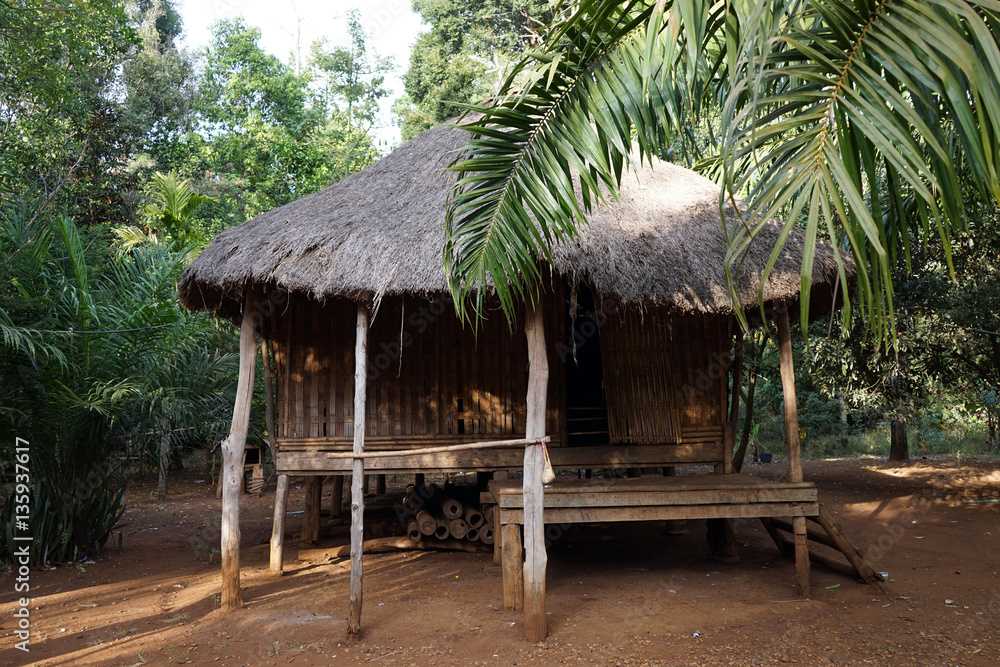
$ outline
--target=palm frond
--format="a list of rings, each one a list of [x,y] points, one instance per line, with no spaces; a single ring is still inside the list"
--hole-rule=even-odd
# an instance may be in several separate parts
[[[936,236],[950,265],[951,232],[965,224],[965,183],[959,176],[955,158],[966,161],[980,189],[1000,198],[997,165],[1000,147],[1000,51],[988,24],[996,21],[997,2],[971,4],[960,0],[880,0],[848,3],[797,2],[785,4],[763,3],[742,25],[745,37],[724,116],[724,151],[727,189],[746,193],[747,226],[737,225],[728,230],[727,275],[731,282],[743,250],[766,219],[781,215],[787,227],[805,225],[807,237],[802,266],[802,318],[807,317],[812,263],[816,242],[824,237],[853,255],[859,269],[860,307],[877,334],[894,339],[891,266],[910,257],[910,239]],[[841,260],[844,295],[849,296]],[[781,242],[774,248],[772,259],[783,249]],[[776,21],[773,6],[782,8]]]
[[[466,108],[483,116],[461,126],[472,134],[465,151],[451,166],[459,178],[446,217],[445,267],[458,308],[465,315],[469,295],[474,294],[473,311],[481,309],[485,289],[491,284],[508,317],[512,317],[515,299],[533,299],[539,276],[538,260],[549,257],[550,244],[576,236],[581,225],[586,225],[586,213],[595,205],[615,196],[624,168],[636,158],[632,146],[637,145],[639,161],[658,154],[691,113],[693,98],[676,63],[702,56],[700,45],[677,40],[684,22],[706,22],[708,13],[721,18],[720,9],[711,10],[707,3],[689,1],[668,27],[652,2],[602,2],[591,0],[574,4],[558,18],[547,41],[549,50],[530,54],[515,67],[504,84],[505,95],[490,105],[473,105]]]

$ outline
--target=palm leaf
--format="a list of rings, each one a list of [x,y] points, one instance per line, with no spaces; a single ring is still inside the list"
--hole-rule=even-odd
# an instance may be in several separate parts
[[[466,313],[467,298],[474,293],[473,310],[481,310],[486,286],[491,285],[509,318],[516,299],[533,298],[539,277],[538,260],[549,259],[550,244],[576,236],[590,209],[615,195],[625,166],[633,163],[633,143],[639,147],[639,160],[658,154],[689,115],[693,98],[673,64],[704,51],[699,47],[677,48],[661,15],[650,3],[633,0],[624,3],[584,0],[559,16],[547,41],[551,50],[530,54],[515,67],[503,86],[506,94],[490,105],[473,105],[466,108],[483,116],[461,126],[472,134],[465,151],[450,167],[459,176],[446,219],[445,268],[460,311]],[[706,3],[688,1],[681,21],[705,21]]]
[[[728,230],[727,274],[731,286],[740,253],[766,219],[780,214],[792,223],[804,220],[808,234],[802,270],[802,318],[807,319],[812,254],[819,238],[844,239],[863,274],[859,282],[861,303],[877,333],[893,338],[891,265],[910,256],[910,237],[936,236],[950,265],[950,238],[954,229],[965,225],[964,186],[956,166],[956,155],[966,161],[980,188],[1000,197],[997,167],[1000,108],[1000,51],[987,23],[995,20],[997,3],[970,4],[959,0],[857,2],[849,3],[802,2],[785,5],[777,31],[772,21],[744,21],[745,38],[724,120],[727,189],[748,192],[746,215],[758,224]],[[802,206],[789,206],[807,192]],[[773,258],[783,249],[780,242],[773,250]]]

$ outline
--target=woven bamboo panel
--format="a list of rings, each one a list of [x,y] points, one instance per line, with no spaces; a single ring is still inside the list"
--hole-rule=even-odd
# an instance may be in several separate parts
[[[441,441],[448,442],[523,437],[526,417],[527,349],[522,328],[512,332],[501,312],[491,313],[475,332],[460,323],[450,301],[389,297],[382,301],[370,324],[366,437],[387,446]],[[351,445],[354,430],[353,391],[356,307],[353,301],[336,299],[320,304],[300,295],[292,295],[287,306],[272,314],[268,329],[274,352],[276,396],[276,432],[279,445],[311,449],[336,449]],[[549,433],[559,434],[562,382],[550,355]]]
[[[601,345],[611,444],[659,444],[683,442],[714,442],[722,439],[724,419],[725,387],[728,357],[724,318],[669,315],[665,309],[651,309],[641,315],[627,312],[621,317],[612,318],[601,328]]]
[[[670,349],[674,371],[674,385],[678,417],[683,442],[713,442],[722,439],[725,421],[726,393],[726,381],[729,363],[729,346],[726,317],[714,316],[674,316],[672,320],[672,337]]]

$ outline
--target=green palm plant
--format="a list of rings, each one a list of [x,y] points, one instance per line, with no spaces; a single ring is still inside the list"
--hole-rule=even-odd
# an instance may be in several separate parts
[[[160,431],[166,431],[173,446],[182,437],[212,439],[226,428],[225,410],[235,386],[233,355],[218,349],[220,336],[211,318],[185,311],[176,300],[175,283],[187,261],[187,252],[164,244],[143,244],[111,256],[86,250],[93,246],[68,219],[44,217],[32,220],[7,207],[0,216],[0,250],[8,257],[0,290],[0,451],[6,451],[18,436],[32,443],[32,527],[36,559],[60,561],[99,549],[122,512],[122,497],[135,454],[156,460]],[[7,560],[13,547],[13,496],[7,486],[13,457],[0,455],[0,561]]]
[[[533,294],[538,284],[537,261],[546,258],[552,242],[576,236],[592,206],[614,197],[625,169],[635,160],[660,154],[706,110],[719,110],[718,155],[701,165],[719,179],[727,196],[742,196],[743,219],[724,231],[728,245],[726,269],[731,282],[747,246],[767,219],[780,215],[785,223],[772,263],[793,226],[803,225],[806,235],[802,266],[802,312],[805,319],[815,244],[824,237],[837,248],[844,296],[848,295],[842,252],[857,260],[861,313],[887,338],[893,337],[891,266],[908,260],[912,240],[939,243],[949,264],[952,232],[965,226],[965,184],[958,176],[959,165],[973,175],[972,185],[991,199],[1000,199],[1000,50],[996,41],[1000,3],[957,0],[857,0],[833,3],[816,0],[706,2],[697,0],[582,0],[565,4],[551,28],[543,52],[529,54],[513,69],[493,103],[468,107],[483,115],[466,126],[473,133],[466,150],[452,166],[459,176],[447,218],[445,265],[460,308],[490,282],[508,313],[516,297]]]
[[[155,172],[146,189],[147,196],[150,200],[143,210],[148,222],[147,227],[143,228],[135,225],[126,225],[116,230],[120,246],[127,249],[150,242],[155,243],[160,241],[160,234],[171,243],[175,250],[188,247],[199,249],[207,244],[207,239],[202,238],[192,223],[193,214],[204,204],[217,202],[217,199],[203,195],[194,191],[189,181],[181,177],[174,170],[167,173]]]

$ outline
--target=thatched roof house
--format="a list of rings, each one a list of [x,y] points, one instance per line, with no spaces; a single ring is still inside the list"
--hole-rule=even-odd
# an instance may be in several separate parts
[[[366,472],[496,471],[524,467],[524,505],[496,514],[510,545],[504,547],[505,600],[516,607],[521,568],[519,523],[525,526],[524,597],[532,638],[544,636],[544,544],[542,533],[542,442],[548,437],[555,468],[662,468],[664,473],[681,464],[713,464],[718,473],[730,472],[735,410],[729,399],[730,351],[738,337],[725,287],[718,187],[684,168],[659,162],[625,178],[618,203],[593,213],[579,240],[556,248],[542,303],[521,308],[515,333],[499,313],[491,314],[474,333],[455,316],[442,265],[445,207],[453,182],[445,169],[467,140],[463,130],[443,126],[427,131],[368,168],[336,184],[221,233],[184,274],[178,291],[183,305],[242,320],[240,382],[232,432],[224,443],[223,609],[239,606],[237,493],[253,383],[256,331],[261,334],[268,376],[268,431],[274,435],[279,482],[271,569],[280,570],[287,475],[352,474],[352,570],[350,632],[360,630],[362,478]],[[570,513],[573,521],[754,516],[751,505],[765,499],[757,516],[795,515],[796,556],[803,590],[808,591],[805,515],[816,515],[815,488],[802,484],[792,382],[784,381],[790,482],[767,490],[710,484],[696,491],[700,504],[688,511],[671,491],[653,494],[661,507],[604,506]],[[792,378],[787,309],[798,301],[801,236],[792,235],[763,289],[764,303],[777,313],[783,379]],[[759,234],[743,263],[738,286],[745,308],[757,307],[760,277],[779,231],[776,224]],[[814,313],[828,312],[835,302],[838,272],[831,247],[820,247],[815,262],[811,302]],[[595,501],[589,488],[561,496],[567,503]],[[517,503],[522,489],[516,482],[504,496]],[[309,522],[318,527],[317,499]]]

